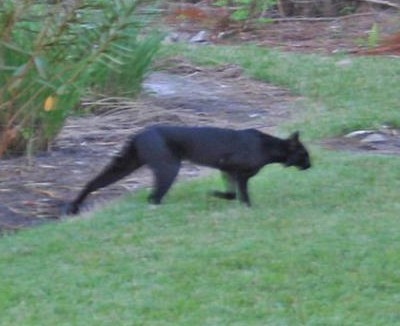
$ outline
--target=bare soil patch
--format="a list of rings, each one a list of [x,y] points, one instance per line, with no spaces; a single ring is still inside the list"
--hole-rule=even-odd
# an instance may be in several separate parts
[[[375,42],[384,40],[393,34],[400,33],[400,15],[399,10],[382,7],[367,6],[350,15],[335,17],[305,18],[300,17],[286,18],[272,17],[271,23],[259,24],[252,22],[245,24],[236,23],[222,24],[217,20],[211,27],[209,20],[197,21],[182,19],[177,21],[171,28],[172,41],[186,41],[195,43],[208,42],[219,44],[237,44],[250,43],[271,48],[279,48],[279,50],[307,53],[321,53],[325,54],[344,53],[356,53],[370,46],[374,46],[378,44],[370,44],[372,38],[376,38]],[[208,10],[200,3],[199,7],[206,11]],[[199,31],[203,31],[202,37],[198,38]],[[274,16],[272,12],[266,16]],[[370,38],[371,33],[377,34]]]
[[[307,53],[321,53],[325,54],[346,53],[356,53],[368,45],[369,36],[375,25],[379,28],[379,38],[383,39],[388,36],[400,31],[400,24],[399,15],[391,10],[383,10],[379,11],[371,11],[325,20],[304,20],[284,21],[273,24],[267,25],[265,29],[257,29],[253,31],[245,31],[237,34],[235,38],[238,40],[255,42],[262,46],[278,48],[282,50]]]
[[[74,197],[84,184],[100,170],[120,148],[129,135],[148,125],[159,123],[225,126],[235,128],[256,128],[272,133],[275,127],[290,118],[296,107],[297,98],[284,89],[252,80],[243,76],[240,66],[228,65],[212,69],[199,68],[179,58],[172,63],[172,70],[154,73],[145,82],[145,93],[137,100],[121,98],[95,99],[86,100],[82,105],[95,107],[96,115],[70,118],[49,151],[31,158],[22,157],[0,160],[0,232],[37,225],[50,220],[58,219],[63,205]],[[333,53],[339,51],[353,51],[357,49],[361,40],[366,38],[374,23],[378,21],[382,36],[400,30],[399,14],[388,11],[378,11],[357,16],[328,21],[289,21],[268,25],[264,29],[234,30],[229,38],[211,39],[218,43],[253,42],[263,46],[277,47],[288,51]],[[366,143],[356,137],[330,139],[322,143],[331,149],[364,150],[394,154],[400,154],[399,133],[395,130],[383,141]],[[121,181],[94,194],[87,200],[86,208],[109,200],[136,189],[150,186],[152,181],[150,173],[144,168]],[[190,178],[209,172],[203,168],[187,164],[182,170],[179,178]],[[192,24],[188,26],[170,26],[176,32],[191,36],[202,30],[203,26]],[[210,30],[211,35],[218,31]]]

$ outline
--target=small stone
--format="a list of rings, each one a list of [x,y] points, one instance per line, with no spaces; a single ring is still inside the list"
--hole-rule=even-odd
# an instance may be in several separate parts
[[[349,133],[344,136],[347,138],[353,138],[362,136],[367,135],[373,134],[375,132],[372,130],[358,130]]]
[[[230,31],[225,31],[218,33],[217,38],[220,39],[226,39],[234,35],[235,33],[236,35],[236,31],[234,30]]]
[[[179,42],[180,38],[178,33],[173,32],[171,33],[165,37],[164,41],[163,42],[164,44],[168,44],[175,43]]]
[[[199,32],[191,38],[190,38],[189,42],[192,43],[207,43],[209,40],[209,36],[207,32],[203,30]]]
[[[385,136],[379,133],[374,133],[367,136],[360,141],[363,143],[373,143],[384,142],[388,140]]]

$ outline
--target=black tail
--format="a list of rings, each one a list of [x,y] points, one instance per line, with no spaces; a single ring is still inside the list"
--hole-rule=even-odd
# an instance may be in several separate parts
[[[103,171],[90,181],[87,184],[75,199],[75,200],[68,204],[65,210],[65,214],[77,214],[79,211],[79,207],[88,195],[97,189],[105,187],[121,179],[134,171],[143,165],[140,161],[137,152],[134,138],[128,142],[117,156],[105,167]]]

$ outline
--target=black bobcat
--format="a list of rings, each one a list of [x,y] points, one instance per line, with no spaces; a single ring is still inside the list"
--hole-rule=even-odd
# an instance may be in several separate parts
[[[171,186],[180,168],[182,160],[187,160],[198,164],[220,169],[227,182],[227,188],[225,192],[215,190],[212,194],[217,197],[227,199],[234,199],[238,196],[240,201],[250,206],[250,199],[248,194],[247,185],[249,178],[253,176],[264,166],[271,163],[281,163],[287,166],[295,166],[303,170],[311,167],[309,153],[299,139],[299,132],[295,132],[287,139],[280,139],[253,129],[235,130],[212,127],[197,127],[165,126],[159,125],[150,127],[131,137],[120,152],[101,173],[88,183],[74,201],[67,205],[66,213],[75,214],[79,212],[79,206],[90,193],[98,189],[109,185],[126,176],[143,165],[147,165],[153,171],[155,179],[153,191],[148,198],[149,202],[159,204]]]

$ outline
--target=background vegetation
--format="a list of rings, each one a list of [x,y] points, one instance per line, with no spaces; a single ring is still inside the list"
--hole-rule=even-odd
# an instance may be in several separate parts
[[[27,152],[45,148],[61,128],[65,119],[78,104],[81,94],[95,87],[97,92],[113,94],[128,92],[132,95],[139,89],[144,73],[148,67],[161,39],[159,34],[151,34],[143,37],[143,28],[149,24],[151,16],[143,10],[142,1],[128,0],[130,1],[116,0],[111,1],[93,0],[60,2],[52,5],[32,0],[16,1],[4,0],[0,4],[0,155]],[[117,88],[114,81],[118,78],[119,82]],[[141,9],[140,17],[136,14]]]

